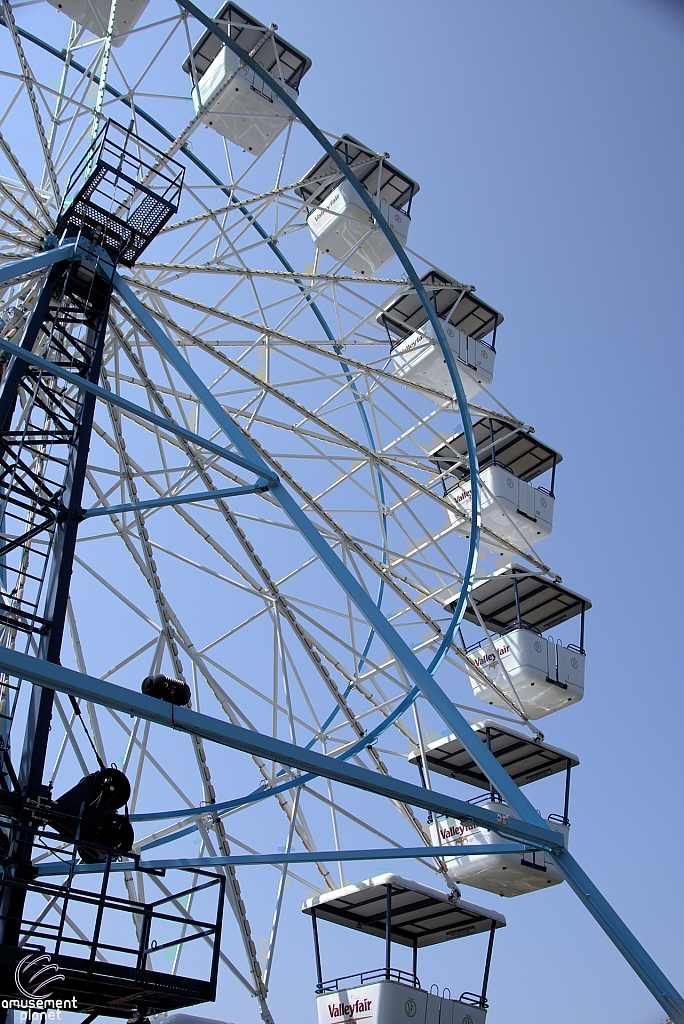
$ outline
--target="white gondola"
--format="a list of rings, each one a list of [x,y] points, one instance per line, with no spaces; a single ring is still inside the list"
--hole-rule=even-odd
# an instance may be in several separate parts
[[[292,119],[289,108],[259,76],[248,67],[241,67],[235,54],[208,30],[201,37],[182,67],[193,79],[192,99],[195,109],[205,124],[240,147],[256,156],[261,155]],[[232,2],[224,5],[214,18],[237,44],[252,55],[255,61],[270,74],[292,99],[297,100],[301,80],[311,66],[311,60]]]
[[[295,192],[306,202],[307,222],[315,247],[363,276],[373,276],[393,257],[394,251],[389,241],[351,184],[345,179],[332,159],[325,155],[302,179]],[[402,243],[406,243],[410,222],[410,210],[413,197],[419,190],[419,185],[388,162],[388,154],[377,154],[346,133],[335,144],[335,148],[374,200],[380,212]]]
[[[435,845],[453,845],[458,854],[445,859],[449,876],[453,881],[511,897],[562,883],[563,877],[549,854],[544,851],[530,851],[518,854],[467,854],[472,846],[499,845],[503,842],[500,836],[490,830],[440,814],[429,825],[431,843]],[[580,763],[576,755],[529,736],[503,723],[485,720],[471,726],[518,786],[522,786],[562,771],[566,773],[565,794],[563,815],[551,814],[547,819],[550,827],[562,833],[566,846],[569,838],[569,797],[571,769]],[[459,739],[452,735],[425,746],[425,758],[429,770],[482,789],[489,789],[489,782]],[[471,802],[500,814],[516,817],[515,812],[493,791]],[[422,755],[418,749],[409,754],[409,762],[423,768]]]
[[[584,617],[591,604],[588,599],[571,591],[552,579],[513,563],[474,585],[465,618],[479,626],[481,618],[491,637],[468,648],[468,655],[473,664],[485,672],[496,688],[477,675],[470,676],[473,693],[478,700],[508,710],[512,707],[523,710],[528,718],[537,719],[580,701],[584,694],[585,655],[584,646]],[[579,614],[580,618],[579,645],[564,645],[542,634]],[[452,610],[456,599],[455,593],[444,603],[447,609]]]
[[[328,1024],[332,1021],[364,1021],[368,1024],[485,1024],[487,1005],[486,996],[495,930],[507,924],[503,915],[394,874],[386,874],[308,899],[301,910],[312,917],[318,982],[316,990],[319,1024]],[[439,990],[434,984],[428,992],[417,977],[417,956],[419,948],[483,932],[490,933],[481,993],[463,992],[458,999],[452,998],[450,989]],[[385,967],[380,969],[363,971],[355,975],[323,980],[317,924],[321,919],[385,939]],[[413,949],[412,972],[391,967],[392,942]]]
[[[49,0],[50,4],[59,11],[65,13],[71,20],[96,36],[101,37],[106,34],[109,23],[111,7],[111,0]],[[149,0],[117,0],[114,19],[112,45],[116,47],[120,46],[126,41],[126,34],[132,30],[138,21],[148,4]]]
[[[503,321],[502,315],[475,296],[474,290],[441,272],[431,271],[420,279],[442,324],[448,344],[457,364],[468,401],[492,383],[494,369],[496,330]],[[377,319],[387,329],[392,347],[394,370],[397,375],[453,397],[454,389],[445,360],[426,312],[414,289],[399,291],[387,301]],[[491,333],[491,342],[484,340]]]
[[[449,877],[455,881],[504,896],[511,897],[562,883],[564,879],[553,859],[546,851],[530,851],[520,854],[467,855],[468,847],[501,844],[502,840],[498,834],[485,828],[445,816],[439,816],[429,825],[431,840],[435,845],[453,845],[464,852],[453,858],[446,858]],[[513,817],[519,817],[513,809],[497,800],[483,800],[478,803],[482,808]],[[570,831],[563,823],[550,819],[548,825],[562,834],[566,845]]]
[[[514,427],[497,418],[483,418],[473,424],[481,482],[481,524],[518,548],[537,543],[551,533],[553,522],[555,470],[562,457],[558,452],[541,443],[528,431]],[[430,452],[442,477],[445,494],[456,507],[449,517],[459,533],[470,537],[471,485],[465,437],[461,432]],[[509,549],[498,540],[483,534],[482,545],[502,555]],[[546,473],[550,473],[549,487],[533,486],[531,482]]]

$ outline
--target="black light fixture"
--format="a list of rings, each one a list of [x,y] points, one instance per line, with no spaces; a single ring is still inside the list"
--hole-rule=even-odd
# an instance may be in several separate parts
[[[186,682],[161,674],[155,674],[145,678],[141,685],[142,693],[178,706],[184,706],[189,703],[191,695],[190,688]]]
[[[85,863],[104,862],[107,858],[107,851],[95,849],[86,844],[94,844],[117,851],[126,852],[130,851],[134,838],[134,831],[127,816],[115,813],[117,809],[126,805],[130,797],[131,787],[126,775],[115,767],[108,767],[86,776],[71,789],[54,801],[51,823],[61,834],[81,840],[84,845],[79,844],[78,852]]]

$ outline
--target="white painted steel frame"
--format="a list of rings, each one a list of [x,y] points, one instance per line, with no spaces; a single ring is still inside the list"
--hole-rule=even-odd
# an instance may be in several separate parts
[[[269,492],[329,570],[414,682],[457,735],[475,759],[484,762],[480,765],[492,784],[522,817],[548,830],[542,818],[490,752],[485,749],[466,721],[413,652],[385,617],[370,596],[314,526],[283,484],[279,481],[269,485]],[[171,342],[129,286],[119,275],[114,275],[114,287],[142,326],[147,335],[183,379],[244,459],[263,477],[272,473],[257,449],[221,405],[181,353]]]
[[[87,391],[99,399],[153,425],[185,439],[199,447],[221,457],[245,470],[255,473],[258,479],[269,485],[278,479],[264,463],[265,472],[260,466],[214,442],[170,420],[157,415],[126,399],[86,380],[60,366],[33,353],[23,349],[0,337],[0,348],[17,358],[64,380],[78,389]]]

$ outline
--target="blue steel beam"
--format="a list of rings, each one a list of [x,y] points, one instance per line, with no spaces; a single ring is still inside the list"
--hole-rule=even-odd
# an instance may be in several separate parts
[[[126,399],[91,382],[39,356],[25,350],[0,337],[0,347],[10,354],[22,360],[64,380],[79,389],[90,393],[102,401],[118,407],[130,414],[189,441],[201,448],[205,449],[266,480],[269,486],[278,479],[275,473],[266,466],[265,472],[261,467],[220,445],[193,432],[182,426],[155,414]]]
[[[23,276],[64,261],[72,257],[76,248],[75,244],[71,243],[41,252],[35,255],[11,262],[0,267],[0,285],[6,284]]]
[[[385,644],[388,649],[457,736],[496,789],[521,818],[548,832],[552,831],[512,779],[478,737],[426,668],[389,622],[370,596],[322,536],[286,488],[279,481],[270,487],[270,493]],[[224,409],[183,355],[171,342],[153,316],[121,277],[115,273],[113,285],[149,338],[184,380],[237,450],[265,476],[271,471],[255,445]]]
[[[0,420],[5,478],[3,505],[21,529],[31,525],[32,509],[53,495],[63,513],[57,516],[51,540],[47,548],[44,581],[40,588],[40,618],[45,628],[29,623],[26,628],[39,657],[55,664],[59,660],[68,608],[68,599],[96,402],[94,394],[77,391],[73,409],[66,417],[59,412],[58,381],[53,375],[29,374],[26,361],[14,357],[3,379]],[[21,352],[31,351],[43,329],[78,379],[95,383],[99,378],[106,338],[112,285],[110,272],[101,273],[97,261],[87,294],[80,301],[77,281],[83,262],[76,253],[66,261],[61,253],[54,253],[56,262],[42,277],[39,293],[23,334]],[[26,712],[24,740],[17,772],[19,792],[27,799],[34,799],[41,791],[53,709],[54,691],[33,686]],[[45,440],[47,463],[34,471],[49,479],[45,487],[39,488],[28,503],[21,497],[27,490],[11,478],[24,475],[23,467],[32,447],[24,432],[30,436],[33,428],[65,447],[63,459],[49,454],[50,440]],[[19,946],[27,892],[23,887],[3,886],[0,912],[3,946]],[[25,877],[31,861],[33,838],[21,830],[27,816],[22,808],[18,818],[20,829],[12,836],[5,878],[17,880]],[[73,306],[77,304],[84,331],[74,330]],[[17,445],[8,444],[8,435],[17,434]],[[23,535],[30,540],[32,529]]]
[[[430,858],[439,857],[454,857],[455,846],[430,846],[411,848],[386,848],[359,850],[308,851],[300,852],[260,854],[246,854],[212,857],[202,857],[140,861],[127,860],[110,864],[108,871],[129,871],[133,869],[152,871],[183,869],[199,867],[207,870],[214,867],[320,863],[346,861],[363,861]],[[470,846],[462,851],[468,855],[494,855],[522,853],[533,848],[522,844],[498,844],[494,845]],[[39,876],[63,876],[69,874],[72,869],[70,864],[61,861],[35,864]],[[106,868],[106,863],[76,864],[75,874],[101,874]]]
[[[459,737],[484,772],[497,789],[527,823],[538,822],[548,829],[540,816],[490,752],[475,736],[467,723],[424,667],[387,621],[370,597],[346,568],[283,486],[279,483],[270,489],[273,496],[330,570],[425,695]],[[125,291],[118,286],[121,279],[116,276],[115,286],[153,341],[158,345],[233,443],[237,449],[254,460],[262,458],[256,449],[223,409],[182,355],[171,343],[159,326],[128,286],[123,283]],[[675,1013],[678,998],[682,1007],[682,1024],[684,1024],[684,1003],[654,962],[613,910],[608,918],[602,911],[610,906],[582,871],[587,884],[591,887],[592,898],[584,903],[635,969],[652,993],[670,1014]],[[623,941],[616,942],[617,932],[613,920],[619,922]],[[667,987],[669,995],[666,1004],[662,1000],[663,985]],[[494,778],[494,774],[504,776],[504,785]],[[512,835],[499,826],[496,830],[502,835]],[[463,812],[450,814],[459,818]],[[402,799],[395,793],[392,799]],[[572,864],[581,870],[571,857]],[[566,861],[565,875],[570,861]]]
[[[254,485],[183,494],[167,497],[161,497],[117,505],[92,508],[83,510],[82,519],[86,519],[99,516],[149,509],[230,497],[256,493],[262,493],[267,490],[269,486],[268,481],[263,478],[259,478]]]
[[[539,826],[505,814],[499,814],[459,799],[363,768],[354,764],[196,712],[34,657],[0,645],[0,672],[79,698],[189,734],[308,773],[432,811],[475,823],[508,839],[548,850],[563,847],[563,835],[544,824]]]
[[[568,851],[565,849],[561,851],[551,851],[551,855],[570,886],[627,961],[634,971],[675,1024],[684,1024],[684,999],[627,927],[599,890]]]

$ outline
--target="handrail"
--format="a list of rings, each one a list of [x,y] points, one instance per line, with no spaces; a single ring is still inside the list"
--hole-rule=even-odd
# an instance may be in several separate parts
[[[487,999],[477,994],[468,992],[463,992],[460,997],[459,1001],[468,1005],[474,1006],[486,1010],[489,1006]]]
[[[485,803],[492,802],[506,803],[497,792],[485,792],[478,795],[467,800],[467,803],[478,806]]]
[[[75,977],[92,980],[98,953],[123,971],[133,971],[137,980],[154,985],[146,975],[149,970],[148,957],[158,951],[169,948],[184,948],[198,939],[208,943],[212,950],[206,972],[194,970],[194,978],[198,984],[209,986],[208,993],[215,992],[218,964],[216,950],[220,944],[225,875],[203,872],[207,877],[197,884],[183,887],[153,902],[143,902],[107,892],[111,865],[119,852],[81,841],[78,835],[64,847],[64,837],[41,830],[44,848],[52,849],[56,843],[62,856],[71,849],[72,856],[64,861],[65,884],[51,883],[39,878],[3,877],[0,889],[40,895],[54,911],[55,921],[21,915],[19,933],[25,946],[39,945],[53,957],[66,957],[64,965]],[[106,850],[107,859],[100,887],[93,890],[76,888],[72,884],[76,854],[85,846]],[[142,926],[138,935],[114,931],[105,937],[99,933],[104,912],[111,914],[125,914],[128,920],[142,919]],[[95,929],[92,936],[87,937],[64,930],[74,905],[89,909],[95,916]],[[184,897],[214,890],[215,915],[207,907],[200,917],[189,913],[183,906]],[[27,825],[23,830],[35,834],[39,831]],[[178,977],[181,987],[191,980]],[[0,922],[7,919],[3,912]],[[153,939],[153,930],[159,937]]]
[[[491,633],[489,638],[484,637],[465,647],[465,653],[467,654],[473,651],[487,646],[490,640],[495,641],[504,637],[516,630],[521,629],[526,630],[540,636],[543,636],[542,631],[521,619],[520,623],[516,622],[502,631]],[[572,648],[578,650],[580,648]]]
[[[565,645],[567,649],[572,650],[586,657],[586,652],[581,646],[570,643]]]
[[[376,981],[386,980],[415,988],[421,988],[421,983],[416,975],[396,968],[382,968],[369,971],[361,972],[321,982],[316,988],[316,994],[323,994],[337,991],[341,988],[355,987],[351,985],[340,985],[341,982],[348,982],[358,978],[357,985],[364,985]]]
[[[424,329],[430,322],[428,317],[424,322],[413,330],[409,330],[408,334],[404,337],[395,339],[390,336],[390,349],[393,352],[405,341],[414,334],[421,334],[426,342],[439,346],[439,340],[427,333]],[[439,317],[446,325],[456,330],[466,338],[475,343],[484,345],[492,351],[495,351],[493,345],[484,338],[477,339],[463,331],[455,325]],[[455,358],[462,362],[466,363],[459,354],[454,353]],[[400,322],[395,321],[396,325]]]
[[[519,623],[515,622],[505,629],[498,632],[492,632],[489,637],[484,637],[468,645],[464,648],[466,655],[478,649],[487,647],[490,642],[498,640],[519,629],[528,631],[541,637],[551,643],[553,642],[562,647],[580,654],[586,657],[586,650],[582,647],[576,644],[570,642],[564,643],[562,640],[554,641],[550,635],[545,637],[542,631],[536,627],[522,620]]]

